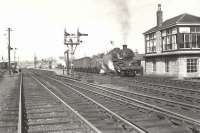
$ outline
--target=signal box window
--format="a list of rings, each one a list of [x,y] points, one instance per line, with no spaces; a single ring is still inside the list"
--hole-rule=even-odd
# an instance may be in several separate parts
[[[198,60],[196,59],[187,59],[187,71],[188,73],[197,72]]]

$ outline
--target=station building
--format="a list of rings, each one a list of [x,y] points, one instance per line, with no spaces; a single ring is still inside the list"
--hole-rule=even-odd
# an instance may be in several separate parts
[[[159,3],[157,14],[157,25],[144,33],[145,43],[145,66],[144,70],[146,74],[151,74],[171,76],[183,78],[184,77],[200,77],[200,17],[188,14],[182,14],[169,19],[163,22],[163,13],[161,9],[161,5]]]

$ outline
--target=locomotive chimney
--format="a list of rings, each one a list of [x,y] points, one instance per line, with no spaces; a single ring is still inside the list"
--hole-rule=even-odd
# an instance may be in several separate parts
[[[161,27],[160,26],[162,25],[163,19],[163,13],[161,9],[161,4],[158,4],[157,17],[157,26]]]
[[[127,49],[127,45],[125,43],[123,46],[123,50]]]

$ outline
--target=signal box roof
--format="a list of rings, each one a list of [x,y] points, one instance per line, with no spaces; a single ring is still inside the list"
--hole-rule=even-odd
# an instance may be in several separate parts
[[[199,24],[200,26],[200,17],[192,15],[185,13],[183,14],[182,14],[167,20],[163,22],[161,26],[159,27],[160,26],[156,26],[145,32],[144,34],[147,34],[155,32],[159,30],[165,29],[171,27],[175,26],[179,24],[184,24],[182,25],[187,24],[192,24],[190,25],[195,24]]]

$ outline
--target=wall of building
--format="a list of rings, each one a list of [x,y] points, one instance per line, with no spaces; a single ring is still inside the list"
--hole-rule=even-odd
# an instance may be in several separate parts
[[[175,58],[170,57],[172,58],[168,58],[169,62],[169,70],[170,71],[166,72],[166,63],[165,65],[166,58],[160,57],[154,57],[156,58],[149,59],[147,60],[146,65],[146,69],[145,73],[148,74],[166,75],[167,76],[178,76],[178,65],[177,58],[173,57]],[[153,72],[153,63],[154,59],[156,62],[156,70],[157,71]]]
[[[178,77],[181,78],[186,76],[186,70],[187,72],[186,65],[186,58],[181,57],[179,58],[178,59],[179,67],[178,65],[179,69]]]
[[[180,78],[187,77],[200,77],[200,56],[181,56],[179,57],[168,57],[169,65],[169,70],[170,71],[166,72],[166,58],[156,57],[150,59],[146,59],[145,66],[145,74],[153,74],[167,76],[171,76]],[[198,64],[197,68],[197,72],[187,72],[187,59],[191,59],[192,58],[198,59],[197,64]],[[153,68],[153,63],[154,59],[156,62],[156,70],[154,73]]]
[[[145,74],[152,74],[153,72],[153,62],[150,60],[146,60],[145,65]]]
[[[169,72],[166,72],[166,74],[170,76],[174,76],[177,77],[179,72],[179,67],[178,69],[179,64],[178,59],[177,57],[171,57],[169,60]]]
[[[156,61],[156,72],[153,73],[157,74],[165,74],[165,60],[162,58],[157,58]]]
[[[141,65],[143,68],[143,74],[145,74],[145,60],[141,60]]]

